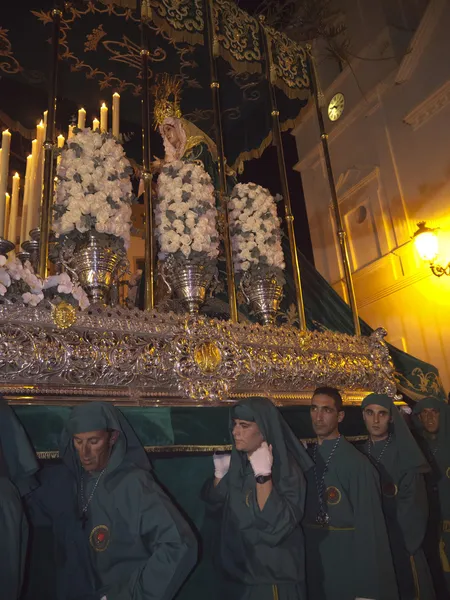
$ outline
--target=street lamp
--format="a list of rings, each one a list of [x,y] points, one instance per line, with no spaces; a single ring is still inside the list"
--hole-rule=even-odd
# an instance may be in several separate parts
[[[425,221],[422,221],[417,224],[418,228],[413,237],[414,243],[420,257],[423,261],[428,262],[431,270],[435,276],[440,277],[444,275],[450,276],[450,262],[445,266],[435,263],[439,253],[439,243],[437,233],[437,229],[428,228]]]

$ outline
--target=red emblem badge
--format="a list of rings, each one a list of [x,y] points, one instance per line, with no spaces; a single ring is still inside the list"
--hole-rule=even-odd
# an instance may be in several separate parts
[[[392,482],[387,482],[382,485],[382,492],[384,496],[388,498],[392,498],[396,496],[398,492],[398,489],[396,485]]]
[[[95,551],[101,552],[106,550],[109,544],[110,540],[110,535],[109,528],[105,525],[99,525],[94,528],[91,532],[89,540],[92,547]]]
[[[325,495],[325,499],[328,505],[337,505],[341,500],[341,493],[340,491],[337,487],[331,486],[326,489]]]

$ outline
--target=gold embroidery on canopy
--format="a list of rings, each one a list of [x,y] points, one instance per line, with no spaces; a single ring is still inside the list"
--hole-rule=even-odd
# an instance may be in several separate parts
[[[205,24],[202,0],[148,0],[148,4],[152,10],[151,17],[154,23],[168,34],[174,41],[192,44],[204,45],[204,33]]]
[[[227,0],[214,0],[214,35],[217,51],[237,72],[258,73],[262,72],[262,57],[260,47],[260,27],[258,21],[233,3]]]
[[[0,27],[0,70],[6,73],[10,74],[14,74],[23,71],[23,69],[18,61],[14,58],[12,48],[12,44],[8,38],[8,34],[9,30]]]
[[[71,71],[84,73],[86,78],[97,80],[100,89],[112,88],[121,93],[127,90],[136,96],[140,96],[142,90],[141,83],[125,80],[115,76],[113,72],[106,72],[92,66],[74,54],[69,45],[69,34],[78,20],[89,14],[112,15],[137,24],[141,21],[131,8],[121,7],[114,4],[105,2],[101,4],[89,2],[82,8],[76,8],[72,5],[68,6],[61,23],[60,44],[61,58],[69,63]],[[121,40],[104,40],[99,27],[88,35],[85,44],[85,51],[90,51],[102,38],[101,44],[110,54],[110,60],[126,64],[134,68],[138,77],[141,66],[140,46],[124,35]],[[193,51],[193,47],[181,47],[161,28],[147,21],[146,27],[155,34],[159,35],[175,49],[180,61],[180,72],[191,65],[190,57]],[[151,62],[161,62],[167,59],[167,52],[161,47],[157,47],[152,50],[149,57]],[[52,23],[51,11],[42,11],[30,11],[43,25]],[[186,78],[185,83],[195,85],[195,81]],[[151,69],[148,76],[153,79],[153,73]]]
[[[270,71],[271,81],[285,93],[290,99],[299,98],[301,99],[309,97],[310,89],[310,79],[308,74],[306,49],[292,40],[285,34],[277,31],[270,26],[266,26],[265,30],[268,36]]]

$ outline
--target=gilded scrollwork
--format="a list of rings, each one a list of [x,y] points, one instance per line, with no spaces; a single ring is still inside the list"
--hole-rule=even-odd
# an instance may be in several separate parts
[[[110,15],[138,25],[139,19],[135,11],[125,7],[120,7],[112,3],[105,5],[89,2],[82,8],[68,3],[61,24],[61,29],[59,45],[61,58],[69,63],[71,71],[84,73],[87,79],[95,79],[98,83],[100,89],[113,88],[119,92],[130,91],[134,96],[139,96],[142,92],[139,77],[141,66],[140,46],[127,36],[123,34],[120,39],[112,39],[101,24],[86,35],[84,50],[85,54],[104,48],[109,53],[109,60],[125,64],[132,68],[138,77],[127,79],[120,78],[113,73],[92,66],[87,58],[79,56],[71,47],[71,37],[78,21],[91,14],[98,15]],[[192,49],[183,47],[175,42],[169,33],[157,25],[147,22],[145,26],[156,35],[160,36],[174,47],[179,59],[180,73],[192,65],[189,59]],[[150,63],[164,62],[167,58],[167,51],[161,46],[154,46],[149,55]],[[42,11],[31,11],[34,16],[45,25],[52,23],[51,11]],[[189,83],[189,75],[185,75],[184,79]],[[153,77],[151,69],[148,76]]]
[[[309,93],[310,81],[307,64],[307,56],[306,49],[289,38],[286,34],[279,32],[268,26],[264,27],[268,37],[270,53],[270,66],[273,83],[278,86],[291,98],[298,97],[304,97]]]
[[[214,5],[215,36],[219,46],[219,53],[239,72],[262,72],[261,62],[262,58],[260,44],[260,27],[258,21],[247,13],[238,7],[235,3],[228,0],[215,0]]]
[[[261,393],[295,396],[318,385],[333,385],[349,391],[371,390],[395,395],[394,370],[381,332],[359,338],[333,332],[300,331],[291,327],[262,326],[249,323],[236,324],[204,317],[188,317],[172,313],[144,313],[135,309],[94,309],[77,313],[77,320],[70,328],[63,330],[54,325],[52,310],[47,307],[25,307],[14,305],[0,305],[0,384],[2,388],[29,386],[28,395],[51,394],[73,393],[74,388],[81,390],[78,395],[94,396],[99,389],[109,389],[112,395],[128,395],[130,389],[138,397],[170,397],[179,403],[198,403],[222,401],[240,394]]]
[[[15,74],[20,72],[23,70],[16,58],[14,57],[11,43],[8,37],[8,30],[0,27],[0,70],[8,74]]]
[[[204,31],[205,25],[202,0],[149,0],[148,4],[152,10],[152,19],[156,23],[171,35],[178,41],[195,44],[204,44]]]

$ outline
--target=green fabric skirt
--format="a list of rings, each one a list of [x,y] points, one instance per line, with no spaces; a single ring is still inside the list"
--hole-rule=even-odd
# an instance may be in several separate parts
[[[248,586],[231,582],[225,582],[222,589],[221,600],[306,600],[306,593],[304,584],[292,584],[260,585]]]

